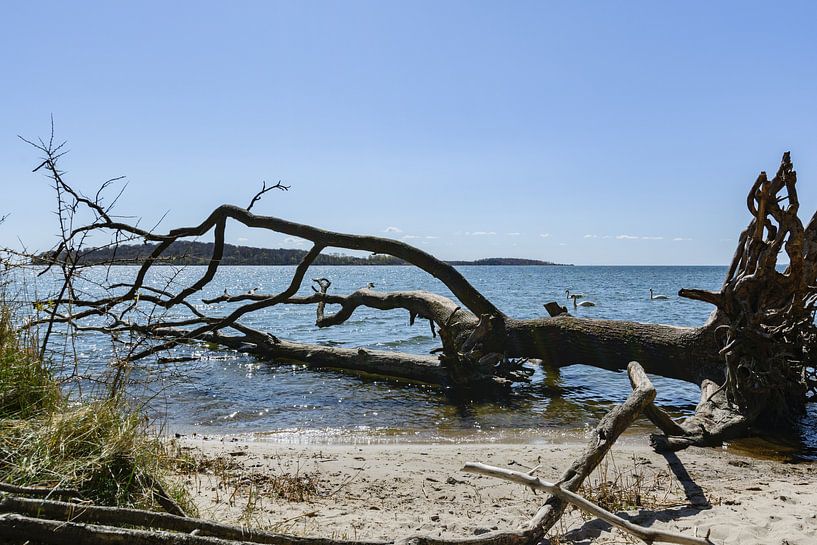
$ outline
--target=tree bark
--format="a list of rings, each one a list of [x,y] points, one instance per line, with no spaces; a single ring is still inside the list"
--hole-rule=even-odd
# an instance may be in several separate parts
[[[250,353],[268,361],[299,363],[313,368],[338,369],[361,372],[409,380],[415,382],[445,384],[448,378],[447,372],[437,357],[414,355],[391,351],[363,349],[354,349],[299,343],[283,340],[258,343],[249,342],[247,337],[211,336],[204,339],[243,352]]]
[[[509,357],[537,358],[554,367],[562,367],[574,364],[585,364],[612,370],[625,370],[630,361],[639,361],[648,373],[700,384],[704,379],[723,380],[723,361],[719,356],[714,331],[714,322],[699,328],[690,328],[622,321],[589,319],[563,315],[539,320],[508,320],[505,347]]]

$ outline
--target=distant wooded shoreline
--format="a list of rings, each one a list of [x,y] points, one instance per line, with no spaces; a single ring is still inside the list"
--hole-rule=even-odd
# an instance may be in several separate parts
[[[307,252],[305,250],[280,248],[276,249],[241,246],[225,244],[220,264],[227,266],[234,265],[257,266],[296,265],[300,263]],[[157,245],[152,243],[136,245],[122,245],[115,248],[110,247],[92,248],[80,252],[76,261],[82,265],[104,264],[109,265],[139,265],[151,256]],[[176,241],[165,251],[157,262],[172,265],[207,265],[213,254],[213,243],[186,241]],[[314,261],[314,265],[343,266],[364,265],[385,266],[408,265],[404,260],[390,256],[377,254],[364,257],[359,257],[337,254],[322,254]],[[572,265],[532,259],[499,257],[474,260],[457,260],[447,261],[448,264],[460,266],[474,265],[491,266],[572,266]],[[33,260],[35,264],[45,264],[53,260],[54,256],[45,252]]]

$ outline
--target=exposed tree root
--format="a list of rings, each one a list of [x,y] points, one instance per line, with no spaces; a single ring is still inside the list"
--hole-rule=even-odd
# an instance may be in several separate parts
[[[814,323],[817,292],[817,214],[805,229],[798,216],[799,204],[796,188],[796,176],[789,154],[785,153],[775,177],[770,181],[762,171],[749,193],[746,203],[753,218],[742,235],[723,286],[719,292],[682,289],[678,295],[711,303],[717,307],[714,334],[719,344],[719,354],[724,360],[725,379],[718,384],[707,382],[701,383],[701,398],[694,415],[678,425],[654,407],[647,412],[651,419],[663,432],[665,436],[653,436],[653,443],[658,450],[679,450],[691,445],[714,446],[727,440],[746,435],[751,428],[769,429],[792,428],[803,413],[807,402],[817,400],[816,362],[817,328]],[[790,262],[783,272],[778,272],[778,257],[784,250]]]
[[[665,435],[651,434],[651,443],[655,449],[660,452],[681,450],[690,446],[706,447],[719,445],[724,441],[744,436],[752,422],[751,416],[740,413],[727,403],[723,389],[711,381],[705,381],[701,387],[701,398],[694,415],[678,424],[661,409],[651,404],[644,413]]]

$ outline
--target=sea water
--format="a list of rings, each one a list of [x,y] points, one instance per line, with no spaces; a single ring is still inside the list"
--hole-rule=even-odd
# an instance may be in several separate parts
[[[490,399],[472,399],[435,387],[260,360],[248,355],[198,345],[174,349],[172,356],[193,356],[194,362],[141,365],[130,375],[150,411],[170,429],[181,433],[222,434],[253,432],[276,440],[301,441],[515,440],[575,433],[592,425],[611,406],[624,400],[631,390],[625,373],[607,371],[579,364],[554,371],[535,365],[530,383],[515,386],[511,394]],[[581,293],[597,306],[570,309],[573,314],[585,317],[691,326],[701,325],[713,310],[709,304],[677,297],[679,288],[719,289],[727,272],[724,266],[461,266],[460,272],[507,315],[523,319],[547,316],[542,304],[553,300],[570,307],[564,290]],[[244,316],[241,322],[289,340],[343,347],[389,350],[426,354],[440,345],[423,319],[411,326],[406,310],[381,311],[361,308],[344,324],[322,329],[315,327],[315,305],[278,305]],[[404,266],[311,267],[299,294],[311,294],[311,278],[330,278],[332,294],[347,294],[372,282],[378,291],[426,290],[453,297],[441,282],[416,268]],[[204,305],[200,300],[227,292],[234,295],[254,289],[259,293],[274,293],[287,288],[295,268],[290,266],[221,267],[213,281],[188,300],[207,314],[226,314],[238,304]],[[58,333],[51,346],[81,365],[70,368],[79,386],[92,387],[93,382],[85,379],[114,371],[110,364],[117,354],[107,336],[83,332],[73,345]],[[690,415],[700,396],[697,385],[653,376],[658,395],[656,402],[676,416]],[[103,293],[101,286],[132,280],[136,267],[122,267],[89,269],[77,287],[91,298]],[[177,289],[194,281],[204,273],[204,267],[156,267],[145,280],[148,287]],[[53,279],[28,277],[24,283],[26,292],[42,295],[53,289]],[[184,314],[177,310],[163,314],[140,303],[145,320],[174,319]],[[649,288],[669,299],[650,300]],[[817,422],[812,410],[807,425]],[[804,439],[809,444],[817,442],[810,436]]]

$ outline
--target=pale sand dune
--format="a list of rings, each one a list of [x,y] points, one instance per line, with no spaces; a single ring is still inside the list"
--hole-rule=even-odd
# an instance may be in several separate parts
[[[217,468],[182,477],[194,494],[202,516],[233,523],[250,518],[254,525],[297,535],[378,539],[393,539],[419,533],[444,537],[467,536],[493,529],[512,529],[530,517],[545,498],[523,487],[460,472],[464,462],[478,461],[519,470],[539,465],[538,476],[555,481],[582,449],[582,444],[496,444],[290,445],[221,438],[182,438],[181,446],[187,451],[210,458],[221,456],[229,460],[228,482],[223,482],[224,473]],[[817,544],[817,464],[809,463],[790,464],[749,458],[718,449],[690,449],[668,459],[649,450],[643,437],[628,437],[613,449],[615,469],[625,475],[641,474],[644,485],[644,504],[656,506],[626,513],[636,523],[704,536],[709,531],[714,544]],[[633,543],[637,541],[599,521],[571,511],[556,528],[562,543]],[[314,479],[319,494],[304,501],[285,501],[273,491],[272,477],[297,474]],[[608,464],[608,475],[615,473]]]

